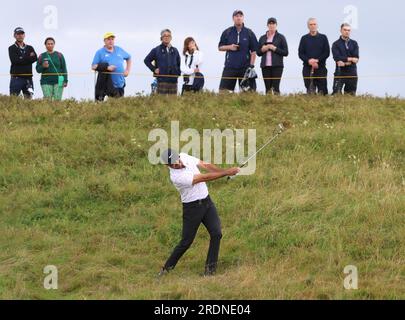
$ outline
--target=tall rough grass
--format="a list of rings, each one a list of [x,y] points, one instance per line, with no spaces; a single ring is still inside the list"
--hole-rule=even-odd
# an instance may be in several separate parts
[[[304,96],[270,97],[252,95],[218,96],[209,93],[184,97],[140,97],[109,101],[105,103],[66,101],[55,103],[0,97],[0,298],[7,299],[346,299],[405,299],[404,237],[405,187],[405,101],[393,98],[379,99],[368,97],[308,97]],[[181,129],[228,128],[257,129],[258,144],[264,143],[279,121],[290,120],[294,126],[280,139],[257,158],[257,174],[236,179],[230,183],[223,180],[208,184],[211,195],[217,205],[224,227],[218,275],[209,279],[201,277],[209,238],[202,226],[192,247],[180,262],[176,270],[160,281],[154,280],[157,272],[179,239],[181,228],[181,206],[177,192],[169,182],[167,168],[149,165],[147,156],[151,143],[147,141],[149,131],[155,127],[170,130],[170,120],[180,120]],[[59,289],[47,291],[43,287],[43,267],[54,264],[59,270]],[[359,290],[345,291],[343,268],[355,264],[359,273]]]

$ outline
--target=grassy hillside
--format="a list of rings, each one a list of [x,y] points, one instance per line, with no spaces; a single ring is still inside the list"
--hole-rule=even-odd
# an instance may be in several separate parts
[[[392,299],[405,298],[405,225],[405,101],[394,99],[376,99],[368,97],[267,97],[252,95],[218,96],[206,94],[182,98],[156,97],[132,98],[100,104],[69,101],[54,103],[39,101],[28,102],[5,96],[0,99],[0,298],[47,299],[292,299]],[[210,183],[209,188],[222,220],[224,236],[221,249],[218,276],[209,279],[201,277],[210,237],[202,226],[196,240],[175,271],[158,283],[154,278],[179,239],[181,227],[181,206],[178,194],[169,181],[166,167],[149,165],[146,155],[151,144],[146,140],[152,128],[170,129],[170,120],[180,120],[181,129],[228,128],[257,129],[258,145],[266,141],[279,121],[288,120],[295,125],[275,144],[258,157],[256,175],[238,178],[229,184],[224,180]],[[43,267],[56,264],[59,271],[59,290],[48,291],[43,288]],[[347,264],[357,266],[359,273],[359,291],[348,291],[343,288],[344,268]]]

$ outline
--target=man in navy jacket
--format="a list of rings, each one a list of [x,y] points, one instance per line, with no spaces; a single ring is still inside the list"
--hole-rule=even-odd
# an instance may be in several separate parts
[[[229,28],[222,33],[218,47],[220,51],[225,51],[226,53],[225,65],[220,86],[220,91],[234,91],[237,79],[239,80],[239,86],[248,68],[254,68],[256,57],[256,53],[258,46],[258,42],[254,32],[244,26],[244,13],[240,10],[235,10],[233,16],[234,26]],[[250,91],[256,91],[256,84],[255,80],[251,79]]]
[[[23,28],[19,27],[14,30],[15,43],[8,48],[11,65],[10,72],[11,76],[10,85],[10,95],[20,96],[21,91],[26,99],[31,99],[34,93],[32,69],[32,64],[37,61],[37,55],[33,47],[25,44],[25,32]]]
[[[358,79],[357,68],[357,64],[359,61],[359,48],[358,43],[350,38],[351,31],[351,27],[348,23],[341,24],[341,36],[332,46],[333,57],[336,63],[336,68],[333,91],[333,94],[337,94],[342,93],[343,88],[345,93],[355,95],[357,90]]]
[[[318,27],[317,20],[311,17],[308,21],[309,34],[304,35],[301,40],[299,47],[299,57],[303,62],[304,67],[303,68],[304,83],[308,93],[312,93],[310,91],[311,77],[313,77],[313,83],[319,94],[328,95],[327,80],[327,73],[326,62],[330,54],[330,45],[327,36],[318,32]]]
[[[177,94],[178,86],[178,78],[181,74],[180,63],[181,65],[181,60],[180,55],[177,49],[171,45],[172,35],[170,29],[166,29],[161,32],[161,39],[162,43],[157,47],[152,50],[144,60],[145,65],[152,71],[157,79],[158,84],[157,91],[158,94]]]

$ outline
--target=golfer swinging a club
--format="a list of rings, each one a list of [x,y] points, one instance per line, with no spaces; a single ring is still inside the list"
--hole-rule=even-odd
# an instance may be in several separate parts
[[[206,227],[210,235],[210,243],[205,268],[204,276],[210,276],[214,275],[216,271],[221,240],[222,236],[220,220],[214,203],[210,198],[206,182],[216,180],[225,177],[235,176],[240,172],[240,168],[222,169],[212,164],[204,162],[194,157],[188,155],[184,153],[178,154],[170,149],[162,153],[161,158],[164,164],[168,166],[170,171],[170,179],[181,195],[181,200],[183,204],[183,218],[182,239],[173,252],[159,273],[159,278],[174,269],[179,260],[190,247],[194,240],[201,222]],[[207,171],[209,173],[201,174],[200,169]]]

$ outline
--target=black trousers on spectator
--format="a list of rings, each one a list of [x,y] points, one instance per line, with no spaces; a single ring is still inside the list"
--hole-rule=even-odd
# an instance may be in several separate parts
[[[105,92],[98,92],[96,89],[96,98],[95,96],[96,101],[100,101],[102,102],[104,101],[106,96],[113,98],[120,98],[124,97],[125,93],[125,87],[121,88],[113,88],[108,94]]]
[[[237,80],[240,88],[240,84],[244,77],[246,71],[248,67],[239,69],[224,68],[221,81],[219,91],[225,90],[230,91],[234,91],[236,86],[236,84]],[[255,79],[251,79],[250,82],[250,91],[251,91],[255,92],[257,88]]]
[[[357,74],[357,70],[355,69],[341,68],[337,68],[334,76],[339,78],[334,78],[333,95],[340,94],[342,94],[344,90],[345,95],[346,94],[356,95],[358,82]]]
[[[328,72],[326,67],[325,66],[321,66],[317,69],[316,69],[313,76],[314,78],[313,80],[316,92],[315,93],[326,95],[328,94],[327,81],[327,76]],[[310,87],[311,79],[310,80],[311,73],[311,69],[313,69],[309,66],[304,66],[303,70],[303,74],[305,86],[307,90],[307,93],[310,93]],[[321,79],[317,78],[319,77],[323,77]]]
[[[274,66],[276,67],[266,67],[262,68],[262,72],[266,89],[266,93],[272,93],[272,90],[274,94],[280,94],[280,85],[281,79],[283,72],[284,67],[278,67]],[[267,78],[276,78],[274,79],[265,79]]]
[[[188,204],[183,204],[183,221],[182,238],[180,242],[176,247],[164,266],[165,270],[170,270],[174,269],[176,265],[185,252],[190,248],[196,236],[198,230],[201,223],[206,227],[210,235],[210,243],[206,263],[206,271],[215,272],[217,266],[220,246],[220,242],[222,237],[221,224],[215,205],[209,196],[206,199]]]
[[[10,82],[10,95],[20,96],[21,91],[26,99],[31,99],[32,95],[30,91],[29,92],[30,87],[33,91],[34,88],[33,81],[32,77],[20,77],[12,76]]]

